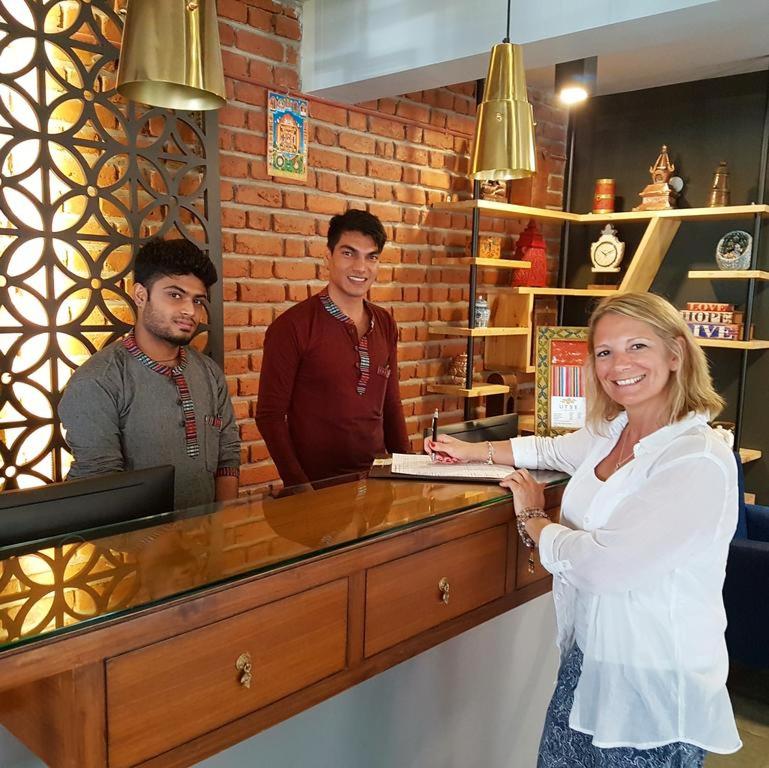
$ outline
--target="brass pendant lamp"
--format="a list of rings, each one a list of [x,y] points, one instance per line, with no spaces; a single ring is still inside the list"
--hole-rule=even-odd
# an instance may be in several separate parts
[[[207,110],[220,108],[226,103],[224,79],[215,0],[128,0],[117,81],[117,91],[127,99],[150,105],[183,110]]]
[[[507,35],[502,43],[496,45],[492,48],[482,102],[477,109],[475,136],[471,155],[470,176],[477,180],[499,180],[525,178],[534,174],[536,170],[533,109],[527,98],[525,75],[521,45],[510,44],[510,0],[507,2]]]

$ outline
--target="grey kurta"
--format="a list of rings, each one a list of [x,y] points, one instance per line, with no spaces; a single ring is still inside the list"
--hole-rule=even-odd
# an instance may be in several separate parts
[[[132,355],[120,340],[94,355],[75,372],[64,391],[58,410],[74,460],[68,475],[68,480],[117,471],[139,469],[166,464],[175,465],[175,507],[180,508],[207,503],[215,498],[215,474],[231,474],[240,467],[240,449],[238,431],[223,372],[213,361],[191,348],[187,348],[187,361],[183,373],[192,397],[199,452],[197,456],[189,456],[180,396],[174,381],[168,376],[154,370]]]

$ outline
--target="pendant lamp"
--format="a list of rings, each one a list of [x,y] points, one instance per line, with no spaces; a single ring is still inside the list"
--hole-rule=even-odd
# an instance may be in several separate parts
[[[226,103],[224,79],[215,0],[128,0],[117,81],[117,91],[127,99],[154,106],[184,110],[207,110],[220,108]]]
[[[477,180],[498,180],[527,178],[536,172],[533,109],[527,98],[527,93],[521,46],[512,44],[509,39],[510,21],[510,0],[507,2],[507,35],[503,41],[492,48],[482,101],[477,110],[474,142],[471,155],[470,176]]]

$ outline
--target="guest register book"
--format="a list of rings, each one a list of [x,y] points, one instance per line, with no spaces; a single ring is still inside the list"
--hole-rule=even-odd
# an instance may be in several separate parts
[[[443,481],[454,481],[476,483],[497,483],[514,471],[514,467],[499,465],[491,465],[484,463],[452,464],[444,464],[432,461],[428,455],[396,454],[391,457],[375,459],[369,477],[376,479],[419,479]],[[530,470],[530,473],[537,482],[545,483],[555,480],[561,480],[569,476],[559,472],[548,470]]]

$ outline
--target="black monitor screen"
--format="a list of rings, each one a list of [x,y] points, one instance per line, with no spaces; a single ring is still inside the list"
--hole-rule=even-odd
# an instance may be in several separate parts
[[[0,492],[0,546],[10,545],[167,512],[173,510],[174,488],[174,467],[170,465],[133,471],[121,472],[52,484],[32,489]]]

